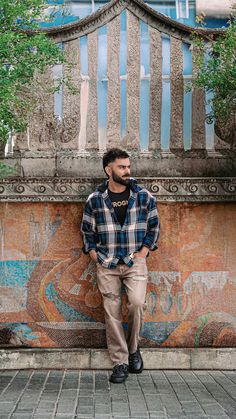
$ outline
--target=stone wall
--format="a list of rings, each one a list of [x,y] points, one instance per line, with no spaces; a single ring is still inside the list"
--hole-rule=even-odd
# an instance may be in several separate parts
[[[132,175],[156,197],[162,226],[159,249],[148,258],[149,277],[145,323],[142,333],[142,345],[149,347],[211,347],[236,346],[236,314],[235,310],[236,288],[236,176],[235,144],[223,141],[211,130],[212,137],[209,142],[206,120],[206,98],[202,91],[194,90],[190,102],[186,102],[184,87],[186,79],[184,74],[186,54],[194,53],[191,43],[191,29],[153,11],[140,0],[113,0],[91,16],[63,27],[50,29],[47,34],[63,44],[65,53],[75,62],[72,77],[78,88],[77,94],[73,97],[65,87],[59,99],[46,94],[34,113],[27,134],[18,136],[9,145],[7,154],[2,160],[14,169],[14,173],[6,169],[0,182],[0,345],[40,347],[105,347],[104,317],[101,298],[96,285],[95,266],[82,252],[82,240],[79,229],[85,200],[104,176],[101,161],[104,150],[117,145],[130,151]],[[140,84],[144,79],[149,83],[149,98],[148,143],[144,148],[141,139],[142,118]],[[140,36],[141,21],[148,25],[150,61],[150,75],[141,74]],[[104,79],[100,80],[97,73],[99,50],[99,33],[106,25],[108,66]],[[126,46],[127,58],[127,71],[125,75],[119,75],[120,39],[120,18],[126,12],[127,36]],[[97,92],[98,83],[107,83],[106,123],[103,128],[98,124],[99,98]],[[168,148],[163,146],[163,131],[166,135],[164,85],[168,87],[170,95]],[[120,127],[121,119],[120,96],[124,79],[126,83],[126,131],[122,135]],[[163,50],[167,37],[170,50],[169,68],[163,73]],[[69,70],[56,68],[42,76],[45,83],[53,83],[53,74]],[[186,114],[191,126],[186,147]],[[124,304],[124,328],[128,315]],[[83,75],[85,59],[88,65],[87,73]],[[60,103],[60,119],[55,113]]]

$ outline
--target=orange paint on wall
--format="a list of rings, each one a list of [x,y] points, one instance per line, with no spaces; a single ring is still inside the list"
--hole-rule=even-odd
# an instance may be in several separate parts
[[[96,270],[94,265],[82,251],[83,242],[80,232],[80,226],[83,210],[83,204],[49,203],[8,203],[0,205],[1,247],[1,269],[0,287],[11,291],[6,293],[7,302],[3,302],[0,312],[0,321],[2,325],[25,322],[30,325],[25,338],[26,342],[32,346],[62,346],[69,345],[86,346],[93,345],[99,347],[105,346],[104,316],[101,297],[96,285]],[[228,342],[236,342],[236,203],[222,204],[159,203],[158,207],[161,223],[161,231],[158,250],[151,253],[147,260],[149,274],[143,343],[147,346],[223,346]],[[20,295],[18,309],[11,309],[16,303],[16,295]],[[124,321],[128,315],[124,306]],[[21,273],[25,277],[21,284]],[[29,260],[30,265],[24,265]]]

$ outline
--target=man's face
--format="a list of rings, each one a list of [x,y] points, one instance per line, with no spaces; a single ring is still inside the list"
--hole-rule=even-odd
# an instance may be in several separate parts
[[[106,169],[107,172],[110,178],[115,182],[126,186],[129,185],[130,181],[130,162],[129,158],[120,158],[113,161],[115,162],[110,163]]]

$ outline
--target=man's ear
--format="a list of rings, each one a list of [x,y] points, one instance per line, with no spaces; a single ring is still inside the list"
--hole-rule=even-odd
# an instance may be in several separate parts
[[[106,169],[109,167],[107,165],[104,169],[105,173],[107,176],[108,178],[109,176],[109,175]]]

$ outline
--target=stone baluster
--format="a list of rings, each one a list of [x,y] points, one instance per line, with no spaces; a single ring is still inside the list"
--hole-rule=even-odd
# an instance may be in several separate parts
[[[108,53],[108,68],[107,72],[108,82],[107,107],[107,148],[109,148],[120,145],[120,77],[120,16],[118,16],[110,22],[109,21],[108,28],[108,35],[107,39]]]
[[[205,130],[206,108],[206,103],[205,94],[204,90],[194,87],[192,95],[192,144],[191,149],[194,150],[202,149],[206,149],[206,135]],[[195,63],[195,58],[194,56],[196,52],[196,47],[193,47],[193,77],[195,76],[197,69]]]
[[[71,83],[76,89],[76,93],[73,94],[69,87],[65,85],[63,88],[63,119],[61,137],[61,142],[60,147],[63,149],[78,149],[79,134],[80,128],[80,92],[81,88],[80,65],[80,59],[79,38],[75,38],[77,39],[64,43],[64,52],[68,61],[68,65],[64,65],[64,77],[71,81]]]
[[[183,136],[183,129],[184,107],[184,92],[183,69],[183,60],[182,41],[172,36],[170,38],[170,48],[171,52],[170,65],[170,77],[171,99],[170,134],[170,149],[176,150],[174,149],[180,150],[184,149]]]
[[[149,150],[161,150],[161,122],[162,100],[162,39],[161,32],[151,27],[149,31],[150,37],[150,105],[149,128]]]
[[[36,75],[37,79],[36,83],[32,89],[32,94],[36,100],[36,103],[33,114],[30,118],[29,127],[29,147],[30,151],[51,151],[55,150],[56,146],[56,138],[54,112],[54,98],[53,89],[54,85],[53,74],[53,70],[49,66],[43,74],[40,73]]]
[[[98,54],[98,34],[97,30],[88,35],[88,63],[89,83],[89,87],[88,110],[87,115],[86,138],[86,148],[89,152],[89,150],[98,150],[99,147],[98,142],[98,108],[97,85],[97,76]]]
[[[140,149],[140,130],[139,126],[140,116],[140,22],[138,18],[127,9],[127,115],[126,136],[125,141],[127,149]]]

